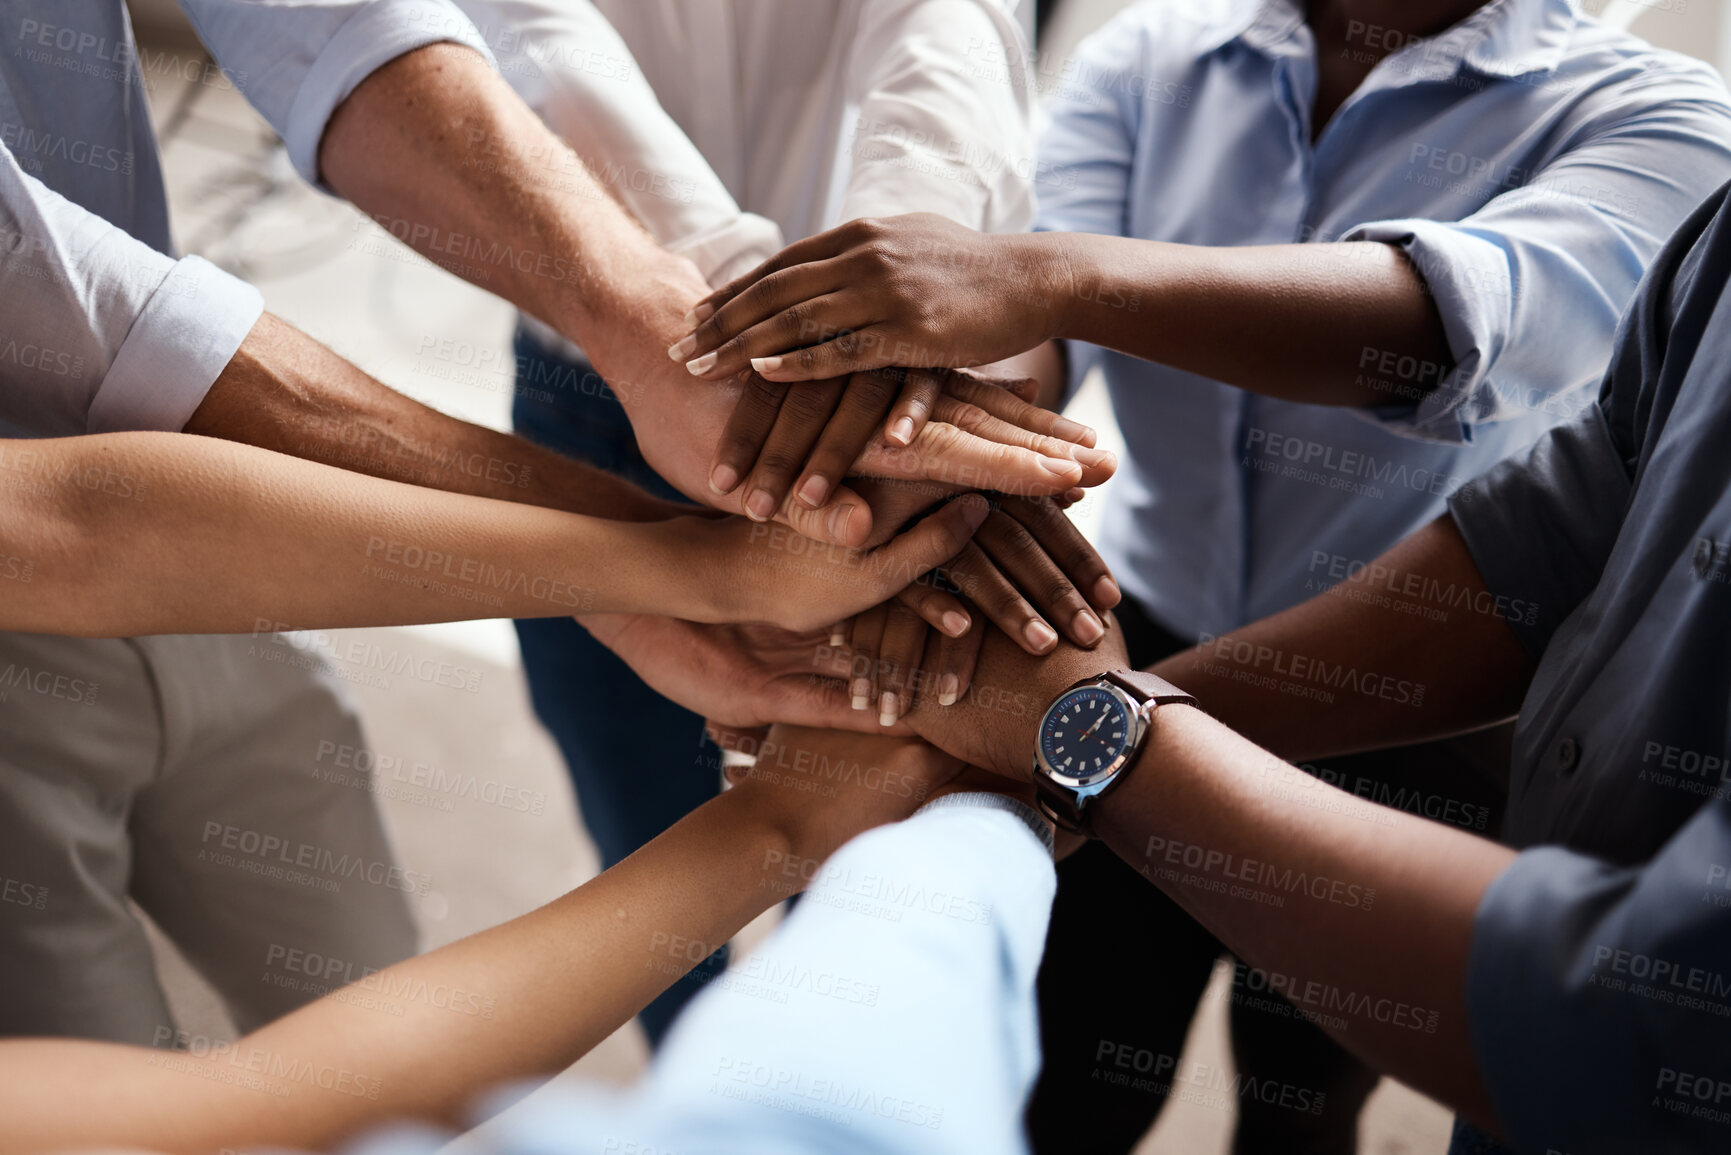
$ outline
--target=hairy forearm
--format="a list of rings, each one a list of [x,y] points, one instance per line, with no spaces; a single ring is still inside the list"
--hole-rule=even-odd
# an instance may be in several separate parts
[[[1452,519],[1445,515],[1323,594],[1290,609],[1183,652],[1153,667],[1155,672],[1196,695],[1208,713],[1284,758],[1300,760],[1402,745],[1478,729],[1517,714],[1535,665],[1501,615],[1501,603],[1488,591]],[[1294,689],[1324,689],[1332,697],[1326,704]]]
[[[1057,251],[1064,260],[1030,262],[1036,267],[1062,269],[1063,284],[1052,286],[1051,298],[1057,303],[1059,335],[1096,344],[1275,398],[1326,405],[1365,406],[1416,401],[1452,362],[1442,322],[1422,277],[1398,248],[1380,243],[1299,244],[1237,248],[1183,245],[1096,235],[1047,233],[1015,241]],[[1387,355],[1436,367],[1405,393],[1391,395],[1365,366]]]
[[[547,907],[383,971],[246,1036],[217,1054],[177,1055],[98,1043],[31,1040],[0,1043],[0,1103],[8,1120],[0,1151],[18,1153],[104,1145],[190,1153],[245,1146],[320,1149],[391,1119],[425,1119],[454,1125],[471,1119],[475,1096],[507,1081],[551,1074],[577,1060],[745,924],[787,894],[778,865],[795,851],[787,835],[759,819],[747,794],[736,790],[704,805],[625,861]],[[380,1000],[402,1011],[381,1015]]]
[[[1170,707],[1158,711],[1149,744],[1124,783],[1095,806],[1095,831],[1122,858],[1166,892],[1301,1008],[1320,1012],[1318,1021],[1335,1039],[1375,1067],[1440,1099],[1480,1125],[1496,1129],[1495,1115],[1477,1067],[1467,1019],[1466,980],[1474,917],[1486,888],[1514,857],[1513,851],[1463,832],[1367,802],[1322,784],[1192,708]]]
[[[264,619],[298,627],[384,625],[500,616],[531,617],[620,609],[704,617],[705,586],[687,572],[680,523],[626,524],[403,485],[237,444],[181,434],[129,433],[0,445],[22,483],[0,489],[0,537],[10,554],[32,560],[31,576],[0,600],[0,628],[99,636],[184,632],[245,632]]]

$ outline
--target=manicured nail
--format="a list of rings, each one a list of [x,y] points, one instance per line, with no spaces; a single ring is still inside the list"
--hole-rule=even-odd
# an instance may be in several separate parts
[[[1072,623],[1073,631],[1083,645],[1092,645],[1104,636],[1104,629],[1099,619],[1090,611],[1085,610],[1078,613]]]
[[[1058,477],[1071,478],[1079,471],[1079,467],[1075,461],[1050,458],[1041,458],[1041,466],[1048,472]],[[1077,450],[1078,454],[1091,451]]]
[[[710,484],[713,491],[718,494],[728,494],[738,485],[740,479],[737,471],[732,466],[721,464],[716,466],[711,475]]]
[[[905,416],[896,420],[886,432],[887,439],[896,445],[905,447],[910,444],[914,434],[914,421],[910,418]]]
[[[846,644],[847,637],[844,629],[838,626],[831,633],[829,637],[829,645],[832,647],[840,647]]]
[[[1078,447],[1072,451],[1076,461],[1089,468],[1115,468],[1116,460],[1115,454],[1105,450]]]
[[[850,688],[852,709],[856,711],[866,711],[870,703],[870,681],[865,679],[856,679],[851,684]]]
[[[1058,418],[1054,424],[1054,435],[1064,440],[1084,446],[1092,446],[1097,439],[1097,434],[1092,428],[1065,418]]]
[[[781,368],[783,361],[782,356],[769,356],[771,357],[752,358],[750,363],[753,369],[761,374],[774,372]]]
[[[821,476],[813,475],[799,489],[798,494],[802,502],[814,509],[821,506],[829,491],[829,482]]]
[[[1109,576],[1103,576],[1095,583],[1093,601],[1095,605],[1108,609],[1119,603],[1123,597],[1119,585]]]
[[[959,679],[956,674],[947,673],[941,676],[939,683],[939,705],[944,706],[950,706],[955,704],[959,697]]]
[[[1037,652],[1043,652],[1055,645],[1059,641],[1058,636],[1052,628],[1043,621],[1035,620],[1026,625],[1023,632],[1026,640]]]
[[[828,526],[830,539],[833,543],[842,544],[847,541],[846,532],[850,520],[854,511],[854,506],[850,504],[844,504],[836,507],[828,519]]]
[[[687,313],[684,318],[684,323],[693,328],[709,318],[715,311],[713,306],[706,302],[700,303]]]
[[[744,502],[746,515],[756,522],[767,522],[774,515],[776,507],[775,499],[768,491],[761,489],[753,489]]]
[[[899,698],[895,692],[886,692],[882,697],[880,704],[880,726],[888,728],[895,725],[899,716]]]
[[[695,350],[697,342],[694,335],[688,335],[670,347],[668,353],[670,359],[676,362],[685,362]]]
[[[953,638],[960,638],[966,634],[971,624],[969,618],[959,611],[951,610],[944,613],[941,618],[943,631]]]
[[[711,369],[717,362],[718,354],[712,352],[686,362],[686,369],[693,375],[702,375]]]

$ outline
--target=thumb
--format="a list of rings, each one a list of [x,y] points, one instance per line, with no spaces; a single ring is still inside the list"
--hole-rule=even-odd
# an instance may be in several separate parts
[[[827,503],[819,509],[810,509],[789,495],[776,517],[803,536],[814,540],[855,549],[863,547],[869,538],[873,525],[873,515],[869,504],[852,489],[844,486],[838,488]]]
[[[990,512],[990,504],[981,494],[971,493],[950,502],[871,554],[867,559],[874,572],[883,578],[882,598],[888,598],[931,570],[951,560],[965,548]]]

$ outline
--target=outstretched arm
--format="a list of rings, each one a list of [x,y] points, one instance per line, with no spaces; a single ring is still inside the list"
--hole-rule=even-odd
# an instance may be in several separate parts
[[[245,632],[264,619],[298,628],[617,612],[662,613],[699,621],[770,621],[808,630],[879,603],[960,551],[989,511],[980,496],[960,498],[882,548],[868,552],[816,545],[781,528],[704,518],[622,523],[408,486],[236,444],[182,434],[134,433],[0,443],[0,548],[29,569],[0,599],[0,628],[97,636],[191,632]]]
[[[466,1122],[475,1096],[504,1082],[552,1074],[579,1058],[758,914],[798,889],[832,851],[863,830],[906,817],[960,766],[917,742],[779,729],[761,755],[776,771],[751,775],[601,876],[535,912],[370,976],[218,1050],[189,1054],[80,1041],[22,1040],[0,1043],[0,1106],[8,1120],[0,1151],[15,1153],[107,1146],[194,1153],[229,1147],[323,1148],[394,1118]],[[820,779],[818,763],[858,764],[857,774]],[[401,1007],[401,1016],[372,1009],[382,999]]]

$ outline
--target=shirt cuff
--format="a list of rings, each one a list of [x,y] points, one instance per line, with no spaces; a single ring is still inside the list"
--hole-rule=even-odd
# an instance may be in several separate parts
[[[263,298],[257,289],[194,255],[176,262],[131,326],[90,405],[87,432],[153,431],[180,432],[263,313]]]
[[[1000,810],[1018,819],[1037,837],[1049,857],[1055,852],[1055,837],[1050,826],[1035,810],[1018,800],[1002,794],[983,791],[946,793],[924,804],[916,814],[951,808]]]
[[[1411,219],[1364,224],[1343,235],[1342,242],[1380,242],[1400,247],[1423,278],[1443,323],[1453,365],[1404,364],[1396,354],[1394,371],[1387,370],[1384,351],[1367,346],[1360,360],[1360,373],[1388,383],[1391,402],[1352,411],[1359,416],[1413,438],[1455,444],[1471,442],[1474,425],[1501,417],[1503,408],[1487,377],[1511,327],[1512,279],[1508,257],[1501,246],[1445,222]],[[1417,401],[1400,401],[1399,388],[1433,386]]]
[[[1628,468],[1615,446],[1600,404],[1591,404],[1570,423],[1552,429],[1526,454],[1505,461],[1460,488],[1448,501],[1449,511],[1483,580],[1509,625],[1533,659],[1540,658],[1558,626],[1596,588],[1621,527],[1633,484]]]
[[[381,0],[361,8],[341,26],[319,54],[301,84],[288,114],[284,144],[297,171],[308,181],[324,187],[319,177],[318,150],[326,127],[336,108],[374,71],[398,57],[430,43],[457,42],[477,50],[495,70],[497,62],[474,24],[457,8],[445,0]]]

